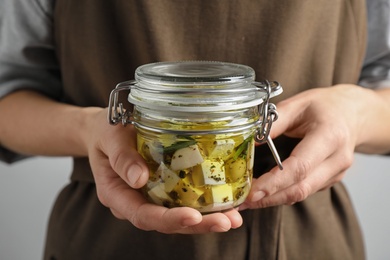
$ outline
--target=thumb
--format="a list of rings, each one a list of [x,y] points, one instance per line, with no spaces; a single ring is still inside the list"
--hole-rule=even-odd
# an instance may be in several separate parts
[[[283,134],[296,127],[298,127],[299,121],[301,118],[308,105],[308,104],[304,102],[297,96],[295,96],[280,102],[277,105],[278,119],[272,124],[271,133],[270,131],[271,138],[275,138]]]
[[[136,147],[136,132],[134,128],[130,126],[131,129],[124,128],[123,126],[115,126],[117,127],[121,127],[120,132],[122,132],[117,139],[113,140],[107,144],[107,151],[106,155],[108,156],[110,164],[112,168],[127,184],[136,189],[140,188],[146,184],[149,177],[149,171],[147,166],[142,156],[137,152]]]

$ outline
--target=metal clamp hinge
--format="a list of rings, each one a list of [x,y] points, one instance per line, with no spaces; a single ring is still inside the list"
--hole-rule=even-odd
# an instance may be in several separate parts
[[[132,80],[132,81],[121,82],[111,91],[109,99],[108,114],[108,122],[113,125],[116,125],[121,122],[125,127],[128,123],[132,124],[135,122],[131,119],[132,115],[131,111],[126,111],[126,109],[124,108],[122,103],[118,103],[119,96],[119,92],[126,90],[131,91],[132,88],[135,83],[136,82]]]
[[[283,166],[279,155],[271,137],[270,136],[270,132],[272,127],[272,123],[278,119],[278,115],[276,107],[273,103],[269,103],[269,100],[273,91],[278,91],[281,87],[279,83],[275,81],[271,83],[267,80],[260,83],[258,82],[254,84],[262,91],[265,91],[266,93],[263,104],[259,106],[259,111],[262,116],[262,122],[259,128],[255,137],[256,142],[260,144],[267,143],[280,170],[283,170]]]

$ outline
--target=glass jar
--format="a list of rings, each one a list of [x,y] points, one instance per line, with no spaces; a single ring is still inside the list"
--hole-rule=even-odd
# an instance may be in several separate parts
[[[272,123],[277,118],[276,107],[268,102],[270,98],[283,92],[281,86],[276,82],[254,82],[255,74],[253,69],[247,66],[230,63],[207,61],[186,61],[184,62],[165,62],[148,64],[138,67],[135,73],[135,81],[120,82],[111,94],[108,119],[111,124],[133,124],[137,130],[137,149],[149,166],[150,174],[149,180],[142,190],[144,194],[151,202],[168,207],[188,206],[205,213],[226,210],[240,205],[249,193],[253,174],[255,141],[262,143],[268,143],[280,168],[282,166],[269,134]],[[122,104],[118,104],[118,93],[123,90],[130,90],[128,100],[133,106],[133,111],[125,110]]]

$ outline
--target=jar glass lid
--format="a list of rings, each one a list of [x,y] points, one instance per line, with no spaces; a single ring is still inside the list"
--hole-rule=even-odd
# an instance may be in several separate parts
[[[138,67],[135,73],[135,83],[131,90],[128,98],[129,102],[135,105],[152,109],[158,109],[170,111],[202,112],[209,112],[240,109],[252,107],[262,103],[267,94],[254,84],[255,72],[251,67],[243,65],[231,63],[210,61],[180,61],[178,62],[164,62],[148,64]]]

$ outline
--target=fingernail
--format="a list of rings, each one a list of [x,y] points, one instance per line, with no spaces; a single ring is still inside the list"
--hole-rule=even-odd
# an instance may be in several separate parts
[[[129,168],[127,176],[129,183],[131,186],[135,185],[138,181],[142,173],[142,169],[138,164],[134,164]]]
[[[255,192],[251,198],[251,202],[255,202],[260,200],[265,197],[266,193],[265,195],[265,192],[261,191],[256,191],[258,192]]]

